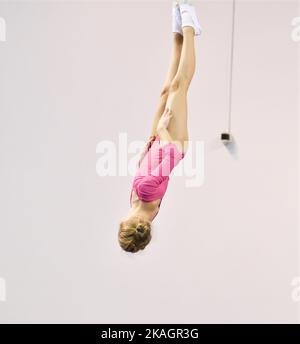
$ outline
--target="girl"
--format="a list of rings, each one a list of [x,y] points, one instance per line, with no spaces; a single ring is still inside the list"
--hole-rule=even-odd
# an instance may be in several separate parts
[[[151,239],[151,223],[158,213],[162,199],[166,191],[171,171],[183,158],[188,148],[187,107],[187,93],[195,71],[195,58],[194,37],[200,35],[202,30],[196,14],[195,8],[190,0],[179,0],[173,2],[172,13],[172,24],[173,46],[171,59],[167,75],[160,96],[159,105],[155,115],[150,136],[138,165],[138,169],[134,178],[130,196],[130,209],[128,215],[120,223],[118,240],[120,245],[125,251],[134,252],[144,249]]]

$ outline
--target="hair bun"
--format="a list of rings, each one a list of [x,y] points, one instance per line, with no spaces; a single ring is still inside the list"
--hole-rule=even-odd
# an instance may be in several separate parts
[[[144,234],[145,230],[145,228],[144,227],[140,225],[140,227],[139,225],[136,229],[136,231],[142,234]]]

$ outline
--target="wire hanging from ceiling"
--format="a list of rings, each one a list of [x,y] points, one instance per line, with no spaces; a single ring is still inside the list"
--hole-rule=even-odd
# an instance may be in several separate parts
[[[232,5],[232,23],[231,42],[231,49],[230,64],[230,68],[229,87],[229,98],[228,117],[228,132],[232,131],[231,130],[231,124],[232,104],[232,88],[233,72],[234,52],[234,45],[235,25],[235,0],[233,0]]]
[[[228,103],[227,124],[227,132],[221,134],[221,138],[224,142],[225,143],[231,141],[231,130],[232,108],[232,99],[233,77],[234,55],[234,49],[235,27],[235,19],[236,5],[235,0],[232,0],[232,15],[231,36],[231,44],[230,59],[229,80],[229,88]]]

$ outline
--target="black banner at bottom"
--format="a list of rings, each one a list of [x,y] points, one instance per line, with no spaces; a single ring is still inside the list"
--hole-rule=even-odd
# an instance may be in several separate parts
[[[300,326],[297,324],[292,325],[284,324],[245,324],[241,325],[233,324],[178,324],[174,325],[166,324],[104,324],[4,324],[0,326],[1,338],[6,338],[11,342],[16,341],[20,342],[41,343],[50,341],[54,343],[78,342],[99,344],[102,343],[136,343],[140,342],[147,343],[200,343],[209,340],[222,340],[227,339],[233,342],[241,342],[241,340],[276,339],[300,340]]]

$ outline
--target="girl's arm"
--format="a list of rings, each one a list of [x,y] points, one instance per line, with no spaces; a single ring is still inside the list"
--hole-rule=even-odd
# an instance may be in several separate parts
[[[161,140],[162,141],[168,143],[172,142],[173,140],[173,139],[170,134],[168,130],[166,130],[168,129],[164,127],[158,130],[158,134]]]
[[[155,140],[157,133],[160,137],[161,141],[168,143],[173,142],[172,138],[167,129],[170,120],[172,116],[171,112],[169,108],[165,108],[164,112],[163,113],[160,117],[158,121],[154,121],[155,129],[155,131],[153,126],[153,128],[150,136],[138,162],[139,167],[141,163],[146,154]]]
[[[148,137],[148,139],[146,144],[141,154],[140,158],[138,162],[138,167],[140,167],[140,165],[145,156],[150,148],[152,144],[155,140],[156,136],[152,135]]]
[[[173,141],[173,139],[167,129],[170,121],[172,117],[171,110],[168,108],[166,108],[159,121],[158,120],[157,128],[157,132],[161,140],[167,143],[169,143]]]
[[[166,109],[166,104],[168,96],[168,92],[163,91],[160,96],[159,101],[159,105],[158,103],[157,109],[154,116],[153,123],[152,121],[151,135],[155,136],[158,134],[157,130],[157,126],[161,117],[165,111]]]

